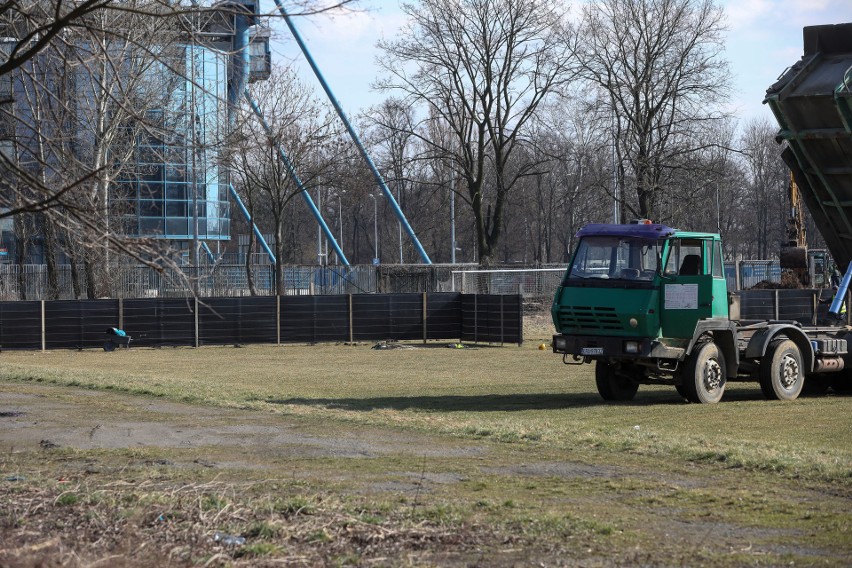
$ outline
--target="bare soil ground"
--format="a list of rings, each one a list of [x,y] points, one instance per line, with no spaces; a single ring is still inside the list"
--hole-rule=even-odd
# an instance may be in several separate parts
[[[0,382],[0,566],[345,566],[776,566],[780,565],[845,566],[852,563],[849,485],[776,477],[770,472],[744,472],[708,464],[679,464],[645,456],[558,450],[535,444],[519,444],[314,418],[171,402],[158,398],[35,383]]]

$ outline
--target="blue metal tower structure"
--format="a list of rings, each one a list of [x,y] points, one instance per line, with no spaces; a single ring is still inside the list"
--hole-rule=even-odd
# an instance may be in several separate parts
[[[274,0],[277,7],[310,66],[338,115],[344,124],[351,138],[373,174],[383,193],[392,207],[395,214],[417,250],[422,261],[426,264],[432,264],[431,261],[394,197],[353,127],[309,51],[304,41],[293,23],[291,18],[279,0]]]
[[[221,5],[234,11],[234,35],[231,67],[232,71],[229,81],[228,92],[229,124],[233,127],[236,117],[236,110],[239,106],[241,98],[245,98],[259,121],[270,136],[272,132],[259,106],[252,97],[247,87],[252,77],[252,45],[264,46],[261,42],[252,42],[251,29],[259,16],[259,0],[233,0]],[[279,156],[282,160],[289,175],[321,229],[326,238],[333,248],[342,264],[349,266],[348,260],[304,185],[289,157],[278,141],[277,148]],[[237,193],[231,184],[230,191],[242,213],[251,224],[262,246],[274,264],[275,258]],[[262,55],[268,56],[268,43],[262,49]]]

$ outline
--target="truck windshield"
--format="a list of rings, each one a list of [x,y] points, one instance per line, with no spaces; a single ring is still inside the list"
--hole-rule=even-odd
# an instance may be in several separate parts
[[[570,268],[566,274],[565,281],[580,279],[609,279],[651,281],[657,272],[663,241],[654,241],[642,239],[608,236],[591,236],[582,238]]]

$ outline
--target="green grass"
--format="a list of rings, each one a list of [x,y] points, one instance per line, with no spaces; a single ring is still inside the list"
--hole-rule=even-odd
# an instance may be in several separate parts
[[[685,405],[671,387],[642,387],[633,403],[606,404],[596,395],[591,366],[565,366],[557,355],[537,349],[538,340],[521,346],[448,349],[434,343],[429,348],[373,350],[369,346],[313,345],[144,349],[120,350],[109,354],[101,351],[3,352],[0,358],[0,378],[110,390],[203,404],[399,428],[555,448],[673,458],[680,460],[848,483],[852,481],[852,398],[835,396],[803,398],[791,403],[764,401],[756,384],[730,384],[724,402],[714,405]]]
[[[82,401],[92,417],[139,416],[139,399],[117,395],[122,392],[157,398],[145,410],[145,420],[157,420],[158,406],[172,400],[250,412],[181,413],[179,421],[192,426],[229,426],[255,420],[312,436],[388,442],[385,450],[366,457],[313,456],[275,447],[150,447],[80,450],[67,447],[0,453],[0,534],[14,535],[15,543],[0,537],[0,565],[23,563],[19,557],[3,557],[4,551],[25,551],[32,564],[60,553],[37,541],[37,535],[56,535],[86,561],[109,558],[114,550],[137,550],[164,555],[160,563],[206,564],[219,558],[224,564],[395,565],[389,559],[406,557],[411,565],[679,565],[716,567],[797,565],[846,566],[852,551],[852,397],[832,396],[801,399],[792,403],[764,401],[756,384],[732,384],[720,405],[684,404],[672,387],[641,387],[634,403],[606,404],[597,395],[591,367],[564,366],[559,356],[536,348],[549,333],[541,328],[522,346],[447,349],[439,344],[409,349],[372,350],[369,345],[308,345],[143,349],[103,351],[7,352],[0,353],[0,377],[11,391]],[[208,538],[216,531],[247,537],[245,546],[224,549]],[[422,455],[397,440],[441,448],[440,457]],[[241,463],[236,469],[200,466],[204,463]],[[104,391],[95,397],[79,388]],[[45,384],[76,388],[44,389]]]

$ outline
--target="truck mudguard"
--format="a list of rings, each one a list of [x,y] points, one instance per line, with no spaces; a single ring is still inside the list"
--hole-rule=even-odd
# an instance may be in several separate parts
[[[796,343],[801,353],[803,364],[807,373],[813,372],[814,362],[814,355],[810,340],[803,330],[793,325],[787,324],[769,324],[766,328],[762,328],[753,335],[746,348],[745,357],[748,359],[754,359],[763,357],[768,347],[772,340],[779,336],[785,336]]]
[[[687,355],[692,353],[694,347],[701,337],[708,335],[712,335],[714,341],[724,355],[727,369],[727,376],[736,376],[739,364],[739,352],[736,341],[737,331],[736,325],[733,321],[721,319],[709,319],[707,320],[701,320],[697,322],[695,331],[686,351]]]

